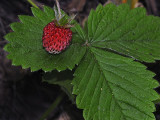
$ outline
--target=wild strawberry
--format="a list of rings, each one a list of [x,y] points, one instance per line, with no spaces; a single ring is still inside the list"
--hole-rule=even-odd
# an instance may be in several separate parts
[[[57,4],[57,9],[56,7],[54,8],[55,14],[56,19],[55,19],[51,22],[46,25],[43,30],[43,34],[42,38],[43,46],[47,52],[55,54],[58,54],[65,50],[70,44],[71,42],[72,36],[72,32],[69,28],[73,26],[69,24],[73,18],[71,19],[67,19],[69,18],[65,15],[63,14],[62,16],[58,1],[56,0]]]
[[[43,46],[49,53],[58,54],[62,51],[64,50],[70,45],[72,37],[72,32],[69,28],[65,28],[60,26],[56,26],[55,23],[55,21],[53,21],[51,22],[44,27],[43,31],[43,35],[42,39],[43,43]]]

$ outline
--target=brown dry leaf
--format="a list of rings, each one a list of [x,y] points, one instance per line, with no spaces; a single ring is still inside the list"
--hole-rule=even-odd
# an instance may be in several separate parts
[[[138,5],[138,0],[132,0],[131,5],[131,9],[136,8],[137,3]]]
[[[118,4],[126,3],[128,1],[126,0],[108,0],[104,5],[104,6],[110,3],[113,3],[117,5]],[[138,0],[132,0],[131,9],[138,7],[144,7],[142,3],[137,1],[140,1]]]

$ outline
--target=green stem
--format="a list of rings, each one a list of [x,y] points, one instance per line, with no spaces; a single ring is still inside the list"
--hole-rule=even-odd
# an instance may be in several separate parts
[[[27,0],[33,7],[38,8],[40,8],[31,0]]]
[[[40,119],[41,120],[45,120],[50,113],[57,107],[64,97],[66,95],[63,93],[56,98],[56,99],[48,109],[42,116]]]

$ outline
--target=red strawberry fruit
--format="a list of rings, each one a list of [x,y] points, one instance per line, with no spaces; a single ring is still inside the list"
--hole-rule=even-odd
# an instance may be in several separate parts
[[[56,0],[57,5],[57,9],[55,6],[54,10],[55,12],[55,16],[56,18],[51,22],[46,25],[43,30],[43,34],[42,38],[43,46],[47,52],[51,53],[52,54],[58,54],[65,50],[70,44],[71,43],[72,35],[72,30],[71,32],[70,27],[72,27],[72,25],[70,25],[70,23],[73,18],[69,19],[68,18],[67,16],[63,14],[62,16],[60,8],[58,1],[59,0]]]
[[[57,26],[55,23],[55,21],[53,21],[51,22],[44,27],[43,31],[43,35],[42,39],[43,43],[43,46],[49,53],[58,54],[62,51],[64,50],[70,45],[72,37],[72,32],[69,28],[65,28],[60,26]]]

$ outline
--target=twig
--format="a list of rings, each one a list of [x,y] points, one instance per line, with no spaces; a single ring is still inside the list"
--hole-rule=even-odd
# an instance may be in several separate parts
[[[39,120],[45,120],[50,113],[57,107],[64,97],[66,95],[63,93],[56,98],[56,99],[48,109],[42,116]]]
[[[31,0],[27,0],[33,7],[38,8],[40,8]]]

